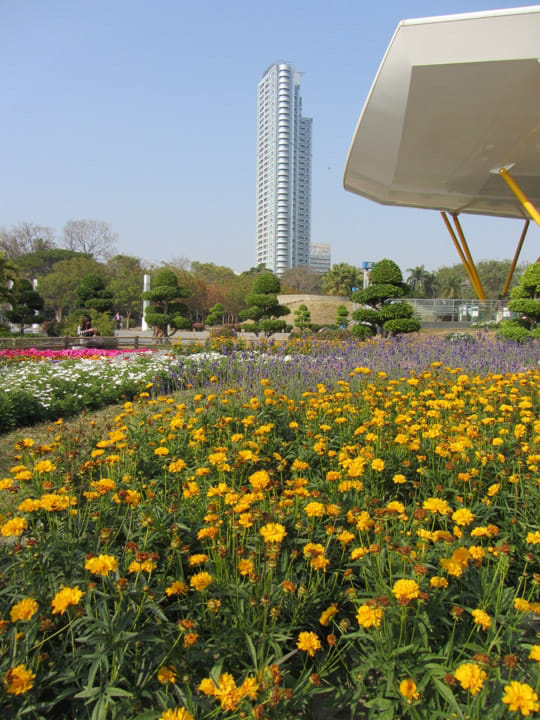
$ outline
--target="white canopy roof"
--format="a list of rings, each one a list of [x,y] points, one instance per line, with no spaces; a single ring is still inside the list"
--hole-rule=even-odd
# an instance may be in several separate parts
[[[502,166],[512,166],[511,175],[535,206],[540,206],[540,5],[527,7],[402,21],[398,26],[382,61],[359,119],[346,162],[344,184],[346,189],[384,204],[522,218],[527,215],[502,178],[492,172]]]

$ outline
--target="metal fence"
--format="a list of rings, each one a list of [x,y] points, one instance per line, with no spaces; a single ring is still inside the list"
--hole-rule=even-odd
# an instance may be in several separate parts
[[[62,350],[82,348],[117,349],[160,348],[170,347],[173,342],[178,341],[178,338],[160,338],[156,339],[151,336],[143,335],[102,336],[94,338],[82,338],[78,336],[48,337],[29,334],[25,336],[0,337],[0,349],[26,349],[31,348],[53,350]],[[194,338],[193,343],[199,339]]]
[[[439,298],[427,299],[413,299],[407,298],[406,302],[414,308],[415,316],[421,323],[428,322],[455,322],[472,324],[477,323],[495,323],[515,316],[504,303],[498,300],[452,299]]]

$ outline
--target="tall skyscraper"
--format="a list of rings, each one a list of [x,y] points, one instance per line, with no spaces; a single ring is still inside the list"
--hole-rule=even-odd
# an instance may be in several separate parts
[[[289,268],[310,265],[311,210],[311,147],[312,119],[302,116],[300,89],[300,75],[290,63],[275,63],[266,70],[258,86],[257,114],[256,252],[257,264],[264,263],[267,268],[280,275]]]

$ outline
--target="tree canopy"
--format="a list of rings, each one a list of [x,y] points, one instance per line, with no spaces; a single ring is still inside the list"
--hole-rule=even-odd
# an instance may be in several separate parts
[[[163,268],[156,272],[152,280],[151,290],[143,293],[143,298],[151,302],[145,313],[145,319],[148,324],[158,330],[160,335],[166,337],[172,335],[179,329],[186,329],[191,327],[191,322],[186,316],[188,307],[180,300],[189,296],[189,290],[180,286],[176,275],[171,269]]]
[[[244,324],[243,328],[247,331],[258,333],[262,332],[268,335],[278,332],[284,332],[287,326],[285,321],[278,318],[290,313],[289,308],[280,304],[277,296],[280,291],[280,279],[271,272],[264,272],[257,276],[253,285],[253,290],[244,298],[248,308],[240,313],[241,320],[252,320],[253,322]]]
[[[350,297],[354,287],[358,288],[362,287],[363,281],[363,271],[359,268],[353,266],[346,263],[339,263],[335,265],[321,277],[322,290],[327,295],[332,295]]]
[[[420,323],[413,317],[413,308],[406,303],[397,300],[408,294],[409,287],[403,282],[401,270],[396,263],[389,259],[384,259],[374,264],[370,274],[370,284],[367,288],[356,291],[352,296],[354,303],[361,303],[364,307],[354,311],[352,315],[357,324],[351,327],[351,333],[359,337],[365,337],[379,333],[398,334],[410,333],[420,329]]]

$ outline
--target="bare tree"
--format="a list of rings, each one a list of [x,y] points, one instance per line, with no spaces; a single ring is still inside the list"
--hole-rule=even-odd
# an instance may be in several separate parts
[[[0,250],[4,252],[6,258],[11,259],[27,254],[55,248],[54,232],[52,228],[47,227],[27,222],[21,222],[13,226],[8,230],[0,229]]]
[[[63,246],[71,250],[87,254],[91,256],[95,259],[101,261],[110,259],[115,252],[118,235],[112,231],[108,223],[102,221],[88,220],[70,220],[64,225],[63,232]]]

